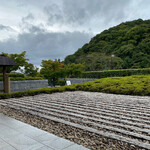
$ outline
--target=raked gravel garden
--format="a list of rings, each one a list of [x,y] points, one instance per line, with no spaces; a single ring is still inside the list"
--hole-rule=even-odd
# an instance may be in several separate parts
[[[43,94],[32,96],[28,96],[19,98],[1,99],[0,102],[0,113],[2,113],[37,127],[44,130],[82,145],[90,149],[97,150],[123,150],[150,149],[150,96],[133,96],[123,95],[109,94],[97,92],[91,92],[75,91],[73,92],[68,92],[48,94]]]

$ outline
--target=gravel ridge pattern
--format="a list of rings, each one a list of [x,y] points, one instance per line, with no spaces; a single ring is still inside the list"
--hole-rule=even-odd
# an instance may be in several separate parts
[[[0,112],[4,113],[17,119],[35,126],[67,139],[91,149],[103,150],[107,149],[114,150],[150,149],[150,96],[134,96],[122,95],[110,94],[95,92],[88,92],[76,91],[74,92],[68,92],[49,94],[42,94],[34,96],[29,96],[25,97],[0,100]]]

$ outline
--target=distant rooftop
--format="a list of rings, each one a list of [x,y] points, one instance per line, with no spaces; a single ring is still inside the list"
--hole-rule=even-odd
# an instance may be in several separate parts
[[[10,58],[2,54],[0,56],[0,66],[13,66],[17,64],[14,62],[15,61]]]

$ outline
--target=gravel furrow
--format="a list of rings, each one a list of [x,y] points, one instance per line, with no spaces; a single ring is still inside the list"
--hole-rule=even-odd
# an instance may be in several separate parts
[[[145,116],[143,119],[142,117],[138,118],[138,117],[134,115],[130,116],[132,115],[126,115],[119,113],[115,112],[102,109],[98,109],[87,107],[82,106],[78,106],[78,108],[83,108],[86,112],[86,109],[90,110],[94,113],[96,113],[100,115],[109,116],[115,118],[123,119],[124,120],[128,120],[141,123],[141,122],[146,124],[150,124],[150,120],[149,122],[150,118],[149,120],[145,120]],[[73,110],[73,107],[72,108]],[[134,118],[135,117],[137,118]]]
[[[71,107],[71,108],[65,105],[66,106],[62,105],[65,107],[52,107],[52,105],[58,106],[62,106],[59,104],[54,104],[52,103],[51,105],[47,105],[44,107],[52,108],[56,109],[56,110],[61,108],[65,110],[71,111],[71,113],[74,109],[76,114],[77,113],[82,114],[87,116],[88,115],[93,117],[96,118],[100,119],[100,118],[104,120],[104,119],[107,120],[108,120],[121,123],[125,125],[127,125],[139,127],[143,127],[149,129],[150,129],[150,125],[145,124],[131,121],[132,120],[121,120],[119,116],[119,118],[119,119],[116,119],[116,117],[118,118],[117,116],[110,115],[112,116],[110,117],[106,115],[108,114],[103,114],[98,111],[89,111],[89,109],[85,108],[84,110],[83,108]],[[7,101],[3,101],[4,103],[8,103],[10,101],[11,103],[10,99],[9,101],[5,102]],[[19,103],[20,105],[20,101],[16,101],[16,103]],[[13,102],[14,103],[15,102],[14,99],[13,99],[12,103]],[[38,103],[42,106],[42,105],[39,101]],[[33,107],[33,105],[35,103],[31,103]],[[99,121],[97,120],[95,119],[95,121]],[[68,108],[63,108],[66,107]],[[66,109],[69,108],[71,109]],[[24,102],[26,102],[25,100]],[[1,101],[2,103],[2,100]],[[103,117],[104,116],[106,117]]]
[[[28,110],[40,112],[46,115],[52,115],[56,117],[65,118],[70,121],[73,120],[75,121],[73,122],[80,122],[81,124],[92,125],[93,128],[99,127],[101,129],[109,130],[114,132],[115,134],[115,132],[119,133],[123,135],[127,135],[132,137],[133,138],[139,139],[142,140],[147,140],[148,143],[150,140],[150,136],[146,136],[141,134],[131,132],[126,130],[120,129],[113,127],[108,126],[90,122],[91,121],[86,121],[82,120],[83,118],[86,119],[93,119],[94,121],[94,118],[86,117],[82,115],[78,115],[73,113],[68,113],[61,111],[53,109],[45,109],[48,111],[42,110],[44,109],[43,107],[39,107],[38,110],[35,106],[35,108],[29,105],[30,106],[25,105],[21,105],[15,104],[8,102],[9,104],[8,106],[10,107],[15,106],[12,108],[21,109],[28,109]],[[82,119],[75,119],[74,116],[81,118]],[[64,114],[66,115],[61,115]],[[7,106],[7,104],[5,105]]]
[[[80,125],[80,124],[73,123],[59,118],[49,116],[42,114],[38,112],[32,111],[28,109],[20,108],[16,109],[18,110],[20,110],[31,114],[34,115],[44,118],[49,119],[53,121],[59,122],[67,125],[72,126],[76,128],[77,128],[88,131],[92,133],[94,133],[98,134],[107,138],[109,138],[121,141],[135,145],[141,147],[139,148],[150,149],[150,144],[146,143],[144,143],[135,139],[133,139],[129,138],[114,134],[115,133],[106,132],[102,131],[89,127]],[[12,106],[9,106],[9,108],[13,108]],[[14,108],[15,109],[17,108]]]
[[[59,99],[51,100],[53,99],[49,99],[47,100],[46,101],[46,102],[50,103],[53,102],[57,102],[59,103],[63,101],[63,103],[69,104],[73,104],[74,106],[74,104],[83,105],[85,106],[85,105],[87,100],[88,100],[88,105],[86,105],[87,106],[97,107],[101,106],[103,106],[101,107],[106,106],[106,108],[118,108],[118,110],[122,110],[127,111],[129,110],[130,113],[130,111],[135,113],[136,113],[136,112],[140,114],[141,115],[143,115],[150,116],[149,113],[150,115],[150,106],[148,107],[144,107],[140,105],[139,107],[139,105],[137,106],[133,105],[131,108],[130,105],[125,106],[125,103],[119,103],[119,106],[118,103],[114,104],[115,103],[109,103],[104,101],[102,102],[97,102],[97,101],[95,102],[91,101],[93,102],[89,102],[89,99],[87,99],[85,101],[80,100],[76,99],[72,101],[73,100],[65,100]],[[46,98],[45,97],[44,95],[43,100],[45,102],[45,99],[48,99]],[[31,101],[33,100],[26,98],[28,99],[25,100]],[[35,100],[33,98],[34,102]],[[138,110],[137,108],[138,106]],[[93,105],[90,105],[91,104]]]
[[[48,109],[46,110],[50,110],[53,111],[58,109],[59,110],[64,111],[62,112],[61,112],[62,114],[65,110],[66,111],[69,113],[72,112],[70,113],[80,114],[84,116],[88,116],[88,118],[96,122],[100,122],[104,124],[108,124],[112,126],[115,126],[127,129],[131,131],[135,131],[134,130],[138,132],[142,132],[148,135],[150,134],[150,130],[148,129],[141,129],[141,128],[125,124],[125,123],[124,121],[122,125],[121,123],[123,122],[117,123],[115,123],[111,121],[103,120],[105,119],[100,119],[100,116],[95,114],[92,112],[89,113],[84,111],[84,109],[82,109],[82,111],[78,109],[74,108],[70,107],[72,108],[69,107],[69,108],[70,109],[66,108],[66,106],[58,104],[58,105],[53,104],[49,105],[44,104],[41,102],[32,101],[32,103],[30,100],[30,105],[29,102],[25,101],[17,101],[11,100],[13,101],[8,100],[10,101],[7,101],[7,103],[10,102],[16,103],[28,105],[29,104],[29,106],[35,106],[33,107],[38,106],[36,107],[47,109],[45,108],[51,108],[53,109]],[[94,119],[92,118],[93,116],[94,118]],[[138,125],[141,126],[141,125],[142,124]],[[150,129],[150,126],[149,127]]]
[[[105,140],[111,145],[111,142],[118,144],[113,146],[120,150],[124,148],[119,147],[119,142],[122,146],[129,147],[132,149],[136,148],[136,150],[143,149],[150,149],[150,110],[149,105],[150,97],[127,96],[111,94],[107,94],[94,92],[85,92],[77,91],[75,92],[70,92],[50,94],[43,94],[34,96],[30,96],[19,98],[13,98],[5,100],[0,100],[0,107],[8,113],[16,110],[20,113],[27,115],[37,116],[52,121],[60,127],[64,125],[69,126],[66,130],[64,135],[66,136],[66,131],[68,134],[70,133],[69,128],[76,128],[80,132],[84,131],[84,135],[93,136],[94,134],[100,138],[103,146],[104,146]],[[96,143],[100,145],[96,139],[92,137],[94,143],[96,147]],[[46,125],[43,121],[43,127]],[[14,116],[18,116],[15,113]],[[55,131],[57,133],[57,127]],[[93,149],[99,149],[99,147]],[[80,137],[78,140],[82,138]],[[52,127],[55,128],[55,126]]]
[[[58,96],[56,100],[65,101],[69,103],[70,101],[70,100],[74,99],[74,102],[80,102],[81,104],[86,103],[87,99],[88,100],[88,104],[99,104],[99,103],[103,105],[104,104],[112,106],[121,106],[122,108],[126,107],[124,108],[130,108],[131,105],[131,108],[135,108],[137,111],[137,106],[140,110],[141,108],[145,109],[149,109],[150,111],[149,97],[144,96],[146,97],[143,98],[144,101],[147,100],[146,103],[146,104],[141,101],[143,99],[139,96],[127,96],[126,94],[126,99],[122,98],[122,94],[121,96],[115,96],[112,94],[104,94],[104,97],[102,96],[98,93],[94,93],[95,96],[91,95],[87,93],[83,95],[79,95],[81,96],[81,99],[75,98],[73,94],[68,101],[68,99],[63,99],[62,98]],[[48,98],[44,95],[43,94],[43,99],[47,99]],[[140,101],[136,100],[139,98],[140,98]],[[66,98],[67,98],[68,95],[66,95]],[[50,99],[49,97],[48,100]]]
[[[103,106],[105,105],[89,105],[85,107],[89,109],[92,107],[93,109],[93,107],[97,109],[94,110],[98,110],[100,108],[104,108],[100,110],[106,110],[106,109],[110,111],[114,111],[111,113],[115,113],[113,112],[115,111],[119,112],[117,113],[123,115],[125,114],[126,116],[130,116],[132,115],[127,115],[129,114],[133,114],[132,116],[134,115],[136,116],[134,117],[139,117],[139,115],[141,119],[142,117],[140,116],[144,116],[143,119],[150,120],[150,111],[147,112],[147,113],[139,111],[136,108],[135,112],[134,110],[127,111],[125,110],[121,107],[118,108],[114,106],[115,107],[111,107],[107,105]],[[75,102],[77,103],[72,103],[70,100],[69,104],[63,101],[64,102],[60,101],[38,101],[38,102],[34,100],[29,100],[31,101],[25,101],[28,102],[38,103],[42,104],[51,105],[57,104],[59,106],[64,106],[64,104],[66,108],[66,106],[70,106],[75,107],[75,106],[79,107],[79,105],[84,107],[85,110],[85,108],[84,104],[79,103]],[[13,101],[17,102],[17,100],[13,99]],[[19,101],[21,101],[20,99]],[[23,99],[22,101],[24,101]]]

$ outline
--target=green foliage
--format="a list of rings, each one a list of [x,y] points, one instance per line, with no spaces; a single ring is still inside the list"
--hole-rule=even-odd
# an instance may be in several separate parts
[[[38,75],[38,68],[34,66],[34,65],[30,63],[26,63],[24,69],[25,71],[24,72],[26,76],[30,76],[34,77]]]
[[[64,85],[64,81],[62,82],[58,82],[60,81],[59,78],[64,77],[64,78],[67,77],[80,77],[82,72],[84,71],[84,65],[80,63],[81,64],[76,64],[72,63],[74,64],[63,65],[65,64],[59,61],[61,60],[54,60],[56,61],[48,60],[43,60],[42,63],[40,73],[41,74],[47,79],[49,80],[49,84],[52,85],[52,83],[55,87],[56,84],[63,85]]]
[[[49,84],[51,81],[52,80],[55,87],[56,83],[57,82],[59,77],[63,77],[64,72],[63,67],[64,64],[58,60],[53,61],[51,60],[42,60],[42,64],[41,67],[42,67],[40,71],[40,75],[41,73],[45,78],[49,80]]]
[[[139,75],[145,75],[150,74],[150,68],[146,68],[142,69],[129,69],[115,70],[99,71],[95,71],[83,72],[82,75],[83,78],[99,78],[114,77],[120,77],[124,76]]]
[[[66,82],[66,79],[58,79],[58,82],[57,80],[56,85],[65,86]]]
[[[122,59],[121,59],[118,57],[111,58],[111,56],[109,56],[104,53],[92,52],[94,53],[90,53],[86,55],[81,56],[75,61],[78,63],[84,63],[85,65],[85,70],[104,70],[113,69],[111,68],[114,67],[113,68],[118,69],[122,68],[123,63]],[[113,67],[112,65],[112,61],[113,63]]]
[[[7,72],[10,73],[12,71],[17,71],[18,69],[21,70],[21,67],[25,66],[26,62],[27,64],[28,59],[25,58],[26,52],[27,51],[22,52],[21,54],[13,54],[1,53],[9,57],[15,61],[16,63],[16,65],[15,66],[7,67]]]
[[[26,91],[16,92],[9,94],[4,93],[0,93],[0,99],[14,98],[26,96],[32,96],[43,93],[48,94],[54,93],[57,92],[61,92],[65,91],[65,86],[63,87],[58,87],[48,88],[44,88],[32,90]]]
[[[15,71],[20,70],[22,73],[23,71],[26,76],[30,76],[34,77],[36,76],[40,76],[38,70],[39,69],[32,64],[27,62],[30,60],[25,57],[26,53],[26,51],[25,51],[20,54],[13,54],[1,53],[9,57],[15,61],[17,65],[15,66],[7,67],[7,72],[10,73],[11,71]],[[0,69],[2,72],[2,66]],[[23,69],[24,67],[24,71]]]
[[[88,91],[99,92],[112,93],[116,94],[133,95],[139,95],[143,96],[146,95],[150,95],[150,75],[144,75],[138,76],[134,75],[136,76],[124,77],[119,77],[105,78],[94,81],[89,82],[76,85],[76,90]]]
[[[18,73],[8,73],[6,74],[10,77],[20,77],[24,78],[25,77],[24,74]],[[0,77],[3,77],[3,74],[1,72]]]
[[[94,81],[86,82],[87,83],[76,84],[68,86],[59,87],[51,88],[44,88],[33,90],[18,92],[16,92],[9,94],[0,93],[0,99],[13,98],[25,96],[31,96],[43,93],[49,94],[57,92],[72,91],[82,91],[101,92],[109,93],[122,94],[131,95],[150,96],[150,75],[137,75],[139,76],[121,77],[117,77],[105,78]]]
[[[72,55],[70,55],[66,57],[64,62],[65,64],[74,63],[85,63],[85,67],[86,71],[91,71],[106,70],[111,69],[111,62],[110,64],[111,59],[111,55],[114,54],[115,55],[113,63],[114,69],[121,69],[142,68],[146,68],[150,67],[150,20],[146,20],[144,21],[141,19],[139,19],[134,21],[122,23],[119,25],[106,30],[92,38],[90,42],[85,44],[85,45]]]
[[[43,77],[10,77],[11,82],[12,81],[16,81],[29,80],[43,80]],[[4,80],[2,79],[4,78],[0,77],[0,81]]]
[[[85,67],[84,64],[78,63],[80,64],[76,64],[72,63],[73,64],[69,64],[64,66],[64,70],[65,76],[70,77],[80,77],[82,73],[83,72]]]

